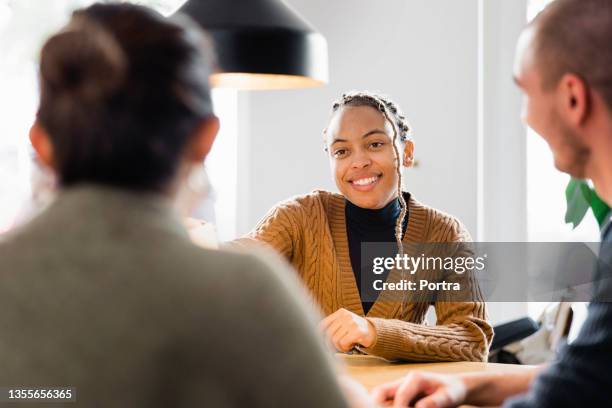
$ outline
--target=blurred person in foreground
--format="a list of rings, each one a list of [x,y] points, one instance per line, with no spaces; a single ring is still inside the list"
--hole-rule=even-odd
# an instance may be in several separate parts
[[[59,190],[56,198],[39,216],[2,238],[0,245],[0,386],[27,389],[52,386],[76,388],[76,406],[270,407],[346,407],[330,360],[315,332],[316,319],[306,311],[303,293],[282,264],[249,255],[202,249],[191,243],[172,206],[176,193],[200,166],[210,149],[220,125],[212,110],[208,79],[212,56],[204,35],[187,20],[167,19],[147,8],[126,4],[97,4],[74,13],[68,25],[49,39],[42,49],[40,67],[41,103],[29,137],[41,161],[56,172]]]
[[[537,16],[520,36],[515,63],[515,81],[524,94],[523,120],[544,138],[553,152],[556,167],[574,177],[591,179],[598,194],[608,205],[612,205],[612,62],[612,2],[608,0],[556,0]],[[448,376],[414,372],[404,379],[373,389],[376,400],[397,406],[434,407],[450,407],[462,404],[490,406],[504,404],[507,408],[548,407],[609,406],[612,386],[612,315],[610,266],[612,262],[612,230],[609,219],[602,229],[602,240],[599,256],[600,261],[594,277],[596,286],[593,301],[589,306],[588,317],[576,339],[561,350],[554,363],[515,374],[471,374]]]

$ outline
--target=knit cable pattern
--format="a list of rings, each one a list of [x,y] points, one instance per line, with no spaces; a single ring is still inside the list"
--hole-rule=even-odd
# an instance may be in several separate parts
[[[315,301],[326,316],[343,307],[364,317],[361,301],[350,262],[344,212],[345,199],[341,195],[324,191],[315,191],[311,194],[295,197],[277,204],[257,225],[251,233],[235,242],[241,244],[252,242],[265,243],[280,252],[294,267]],[[383,298],[376,302],[366,317],[370,320],[377,330],[377,342],[371,347],[360,350],[391,360],[428,361],[486,361],[493,334],[492,328],[487,322],[484,302],[435,302],[436,326],[424,325],[429,303],[413,302],[406,305],[402,313],[400,302],[387,301]],[[420,203],[411,197],[408,201],[409,221],[403,243],[466,242],[471,241],[470,234],[456,218]]]

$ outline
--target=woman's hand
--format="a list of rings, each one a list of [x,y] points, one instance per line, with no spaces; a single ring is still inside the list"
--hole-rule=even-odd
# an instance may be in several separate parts
[[[465,402],[467,391],[466,383],[458,376],[443,375],[424,372],[412,372],[405,377],[396,381],[379,386],[374,388],[371,393],[376,403],[391,405],[394,407],[403,407],[414,406],[416,408],[445,408],[454,407]]]
[[[370,347],[376,342],[376,331],[374,326],[367,319],[345,309],[341,308],[321,321],[320,325],[320,329],[325,332],[326,336],[338,351],[343,352],[348,352],[356,345],[360,345],[364,347]]]

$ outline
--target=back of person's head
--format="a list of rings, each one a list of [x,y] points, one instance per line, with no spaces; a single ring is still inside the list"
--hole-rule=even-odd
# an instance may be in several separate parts
[[[42,49],[40,65],[41,96],[36,122],[45,130],[53,150],[53,165],[61,185],[66,187],[80,183],[95,183],[135,190],[165,191],[175,177],[187,146],[200,125],[213,115],[208,79],[211,69],[212,50],[203,33],[187,19],[168,19],[145,7],[127,4],[97,4],[75,12],[67,26],[48,40]]]
[[[536,63],[543,77],[545,87],[549,89],[557,85],[562,76],[567,73],[572,73],[578,75],[591,87],[599,92],[611,112],[612,108],[612,0],[555,0],[538,15],[531,24],[535,31],[535,49]]]

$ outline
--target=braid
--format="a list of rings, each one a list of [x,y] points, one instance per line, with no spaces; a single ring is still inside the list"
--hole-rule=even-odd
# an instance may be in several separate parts
[[[386,119],[393,125],[399,133],[400,140],[403,141],[410,139],[410,135],[411,127],[407,119],[397,105],[386,95],[365,91],[350,91],[352,92],[343,93],[340,100],[334,102],[332,106],[332,112],[336,112],[341,106],[370,106],[379,110],[383,113],[387,111]],[[389,120],[392,116],[395,120]]]
[[[380,111],[388,122],[392,124],[393,132],[392,143],[396,164],[395,168],[397,177],[397,192],[401,210],[395,226],[395,237],[399,254],[403,256],[404,252],[402,241],[403,231],[403,225],[407,212],[407,204],[402,193],[401,156],[397,147],[397,143],[398,136],[401,141],[405,141],[409,139],[411,128],[407,120],[399,108],[391,99],[386,96],[366,91],[354,91],[342,94],[341,98],[332,104],[332,112],[336,112],[341,106],[370,106]],[[401,319],[404,317],[406,312],[405,308],[407,301],[407,291],[403,291],[400,312]],[[402,280],[406,278],[406,272],[403,268],[400,275]]]
[[[365,91],[352,91],[347,93],[342,94],[340,100],[334,102],[332,106],[332,112],[336,112],[341,106],[370,106],[380,111],[388,122],[391,123],[393,130],[393,149],[396,162],[396,173],[398,178],[397,187],[397,191],[401,209],[399,217],[396,221],[395,236],[400,255],[403,255],[402,234],[403,236],[403,225],[407,212],[407,206],[401,190],[402,181],[401,168],[401,157],[396,144],[398,138],[402,141],[407,141],[410,137],[410,126],[407,120],[397,105],[388,97],[384,95]]]

